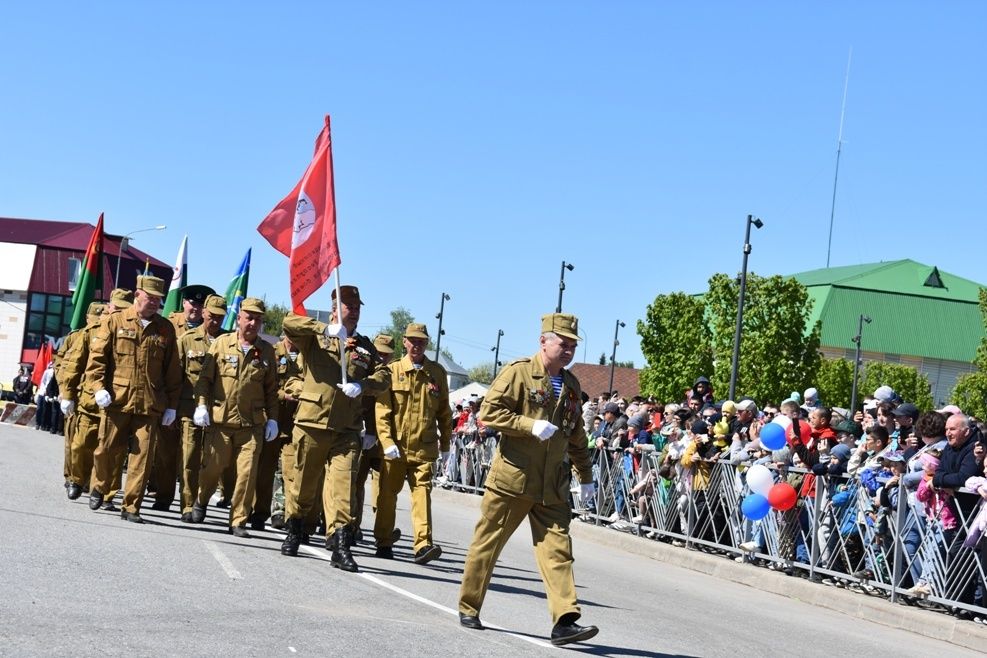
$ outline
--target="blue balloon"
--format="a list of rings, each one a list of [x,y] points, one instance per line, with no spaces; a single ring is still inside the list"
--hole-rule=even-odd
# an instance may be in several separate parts
[[[769,512],[771,508],[767,498],[759,494],[753,493],[744,498],[741,507],[742,511],[747,518],[755,521],[764,518]]]
[[[769,423],[761,428],[760,435],[760,441],[763,446],[771,450],[779,450],[785,447],[786,443],[785,430],[780,425],[773,423]]]

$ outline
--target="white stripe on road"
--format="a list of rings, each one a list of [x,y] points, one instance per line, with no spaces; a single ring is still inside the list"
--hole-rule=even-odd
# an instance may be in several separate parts
[[[359,572],[356,575],[372,583],[413,600],[454,616],[458,617],[458,611],[389,583],[367,573]],[[511,632],[504,628],[484,621],[484,626],[491,629],[502,631],[511,636],[525,641],[540,647],[555,649],[553,645],[527,636]],[[326,552],[308,546],[302,545],[299,549],[316,558],[327,561],[331,558]]]
[[[242,579],[242,575],[233,565],[229,558],[224,554],[216,543],[209,541],[203,541],[206,547],[220,565],[228,577],[233,580],[237,580]]]

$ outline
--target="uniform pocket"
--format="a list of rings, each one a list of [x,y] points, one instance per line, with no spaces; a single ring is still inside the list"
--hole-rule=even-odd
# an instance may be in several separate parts
[[[526,485],[526,471],[527,463],[517,456],[508,457],[501,454],[501,458],[495,461],[490,474],[496,489],[509,493],[519,495],[524,493]]]

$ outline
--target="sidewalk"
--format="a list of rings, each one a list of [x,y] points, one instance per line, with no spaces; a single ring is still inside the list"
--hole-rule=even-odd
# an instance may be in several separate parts
[[[671,545],[581,522],[574,519],[570,531],[573,537],[608,546],[657,561],[772,593],[897,629],[914,633],[977,651],[983,651],[987,644],[987,626],[969,621],[958,620],[947,614],[892,603],[884,599],[830,587],[747,564],[740,564],[731,559]],[[481,496],[433,488],[433,496],[449,498],[459,504],[479,508]]]

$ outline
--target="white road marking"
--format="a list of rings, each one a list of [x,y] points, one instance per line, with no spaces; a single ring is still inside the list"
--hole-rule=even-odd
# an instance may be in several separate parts
[[[359,572],[356,575],[370,582],[410,599],[455,616],[458,618],[458,611],[433,601],[380,579],[370,574]],[[509,635],[540,647],[552,649],[557,648],[550,644],[524,635],[513,633],[502,627],[484,621],[483,624],[488,628],[504,632]],[[302,545],[299,549],[314,557],[326,561],[330,561],[330,556],[324,551]]]
[[[209,541],[203,541],[206,547],[213,556],[230,579],[235,580],[242,579],[242,575],[233,565],[229,558],[224,554],[216,543]]]
[[[289,646],[288,648],[291,653],[297,653],[297,650],[293,647]]]

